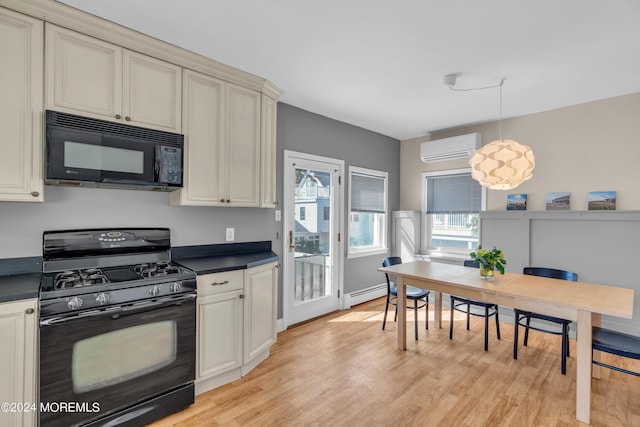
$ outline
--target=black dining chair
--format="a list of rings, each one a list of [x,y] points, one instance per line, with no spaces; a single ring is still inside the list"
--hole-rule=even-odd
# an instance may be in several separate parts
[[[612,330],[599,327],[592,327],[592,351],[597,351],[606,352],[618,356],[631,359],[640,360],[640,337]],[[625,368],[601,362],[600,360],[595,360],[592,355],[592,363],[600,366],[620,372],[640,377],[640,372],[632,371]]]
[[[415,339],[418,340],[418,309],[425,307],[426,316],[425,329],[428,329],[428,299],[429,291],[427,290],[410,286],[406,286],[406,298],[413,301],[413,306],[406,306],[406,308],[412,308],[414,311],[414,316],[415,320],[414,325],[415,335]],[[386,272],[385,274],[387,285],[387,294],[384,317],[382,327],[383,331],[385,328],[389,305],[393,305],[396,307],[395,312],[394,321],[397,321],[398,302],[397,301],[397,285],[391,281],[389,276]],[[387,257],[383,259],[382,267],[387,267],[403,263],[401,257]],[[418,302],[422,302],[421,306]]]
[[[529,330],[532,329],[538,331],[556,335],[561,335],[562,339],[561,371],[563,375],[566,374],[566,358],[570,357],[569,340],[569,330],[570,320],[517,309],[514,309],[515,318],[514,325],[514,341],[513,358],[517,360],[518,350],[518,334],[520,325],[525,327],[524,346],[528,345]],[[578,281],[578,276],[576,273],[568,271],[550,268],[530,267],[525,267],[522,274],[572,281]],[[531,326],[531,319],[538,319],[546,322],[550,326]],[[558,325],[554,330],[553,324]],[[556,329],[559,326],[561,330]]]
[[[500,339],[499,317],[497,304],[489,303],[472,299],[452,295],[450,296],[451,310],[451,315],[449,337],[451,340],[453,337],[453,328],[454,310],[466,313],[466,329],[470,330],[470,315],[485,318],[484,335],[484,350],[488,352],[489,328],[489,317],[495,316],[497,338]],[[469,267],[479,268],[479,263],[469,260],[464,260],[464,266]],[[472,310],[475,308],[481,310]]]

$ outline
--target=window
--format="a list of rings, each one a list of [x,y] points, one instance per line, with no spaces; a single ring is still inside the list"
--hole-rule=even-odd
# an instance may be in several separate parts
[[[425,211],[425,232],[423,236],[424,242],[423,248],[429,253],[454,254],[462,254],[467,255],[472,250],[477,248],[479,240],[479,213],[484,207],[484,200],[486,192],[480,184],[471,178],[470,169],[463,169],[423,174],[424,189],[423,196]]]
[[[306,220],[306,211],[305,207],[300,207],[300,220],[302,221]]]
[[[330,208],[329,206],[325,206],[323,209],[323,220],[325,221],[329,221],[330,219]]]
[[[387,249],[387,185],[388,173],[355,167],[349,167],[349,186],[350,190],[349,205],[349,239],[348,256],[353,257],[385,253]]]

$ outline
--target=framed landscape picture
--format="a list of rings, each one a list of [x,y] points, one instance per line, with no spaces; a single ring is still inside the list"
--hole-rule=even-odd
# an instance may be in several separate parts
[[[526,210],[527,194],[507,194],[507,211],[518,210]]]
[[[557,192],[553,193],[548,193],[546,199],[546,210],[569,210],[570,206],[570,193],[566,192]]]
[[[588,198],[588,210],[616,210],[616,191],[596,191],[594,192],[590,192]]]

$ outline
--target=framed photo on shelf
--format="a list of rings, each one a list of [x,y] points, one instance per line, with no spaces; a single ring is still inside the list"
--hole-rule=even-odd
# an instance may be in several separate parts
[[[553,193],[548,193],[546,199],[546,210],[570,210],[570,193],[566,192],[555,192]]]
[[[507,194],[507,211],[511,211],[514,210],[518,211],[522,210],[526,210],[527,194]]]
[[[616,191],[595,191],[593,192],[589,192],[588,201],[588,210],[616,210]]]

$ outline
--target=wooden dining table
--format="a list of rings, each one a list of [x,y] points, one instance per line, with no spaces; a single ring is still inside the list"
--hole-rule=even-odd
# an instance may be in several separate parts
[[[631,319],[633,312],[634,290],[630,289],[598,284],[575,282],[507,272],[503,275],[496,274],[494,281],[481,280],[478,268],[425,261],[416,261],[377,269],[380,271],[397,276],[398,301],[406,299],[406,285],[431,290],[434,294],[434,322],[436,328],[442,328],[442,293],[460,296],[571,320],[577,323],[576,417],[579,422],[590,423],[592,360],[592,325],[600,326],[601,314]],[[397,347],[406,351],[406,304],[398,304]]]

